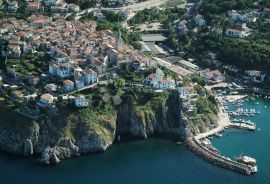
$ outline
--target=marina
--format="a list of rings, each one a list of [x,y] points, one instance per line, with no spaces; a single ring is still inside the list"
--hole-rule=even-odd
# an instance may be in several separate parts
[[[231,95],[229,99],[219,96],[218,100],[220,104],[218,125],[213,129],[204,133],[202,133],[194,137],[187,140],[186,144],[190,150],[191,150],[201,157],[214,164],[227,169],[242,173],[242,174],[249,175],[258,171],[256,161],[256,159],[248,156],[241,156],[233,160],[229,157],[223,156],[221,152],[211,144],[210,140],[206,137],[212,138],[213,135],[218,138],[220,138],[224,135],[220,134],[229,128],[240,129],[251,131],[256,131],[256,124],[250,120],[242,119],[231,119],[231,116],[254,116],[261,113],[255,109],[250,109],[238,108],[235,110],[228,110],[229,108],[226,102],[228,101],[233,104],[236,108],[237,106],[234,102],[243,102],[247,95],[238,95],[233,101]],[[247,98],[246,102],[250,100],[255,100],[255,98]],[[224,99],[228,99],[225,101],[224,103]]]

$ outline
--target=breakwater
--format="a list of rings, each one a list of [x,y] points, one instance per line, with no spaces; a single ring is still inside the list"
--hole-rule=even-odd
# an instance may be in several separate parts
[[[230,124],[230,127],[234,128],[243,129],[251,131],[255,131],[256,129],[256,125],[253,125],[245,123],[238,123],[234,122]]]
[[[188,149],[189,149],[195,153],[209,162],[221,167],[234,171],[247,175],[251,175],[252,173],[252,167],[248,165],[243,164],[224,157],[213,152],[214,151],[209,150],[203,146],[201,144],[196,138],[188,138],[185,143]]]

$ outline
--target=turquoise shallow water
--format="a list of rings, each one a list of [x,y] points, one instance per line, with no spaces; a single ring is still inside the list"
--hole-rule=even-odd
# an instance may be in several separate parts
[[[171,141],[159,139],[152,139],[144,141],[133,141],[128,143],[116,144],[104,153],[98,154],[90,154],[78,158],[65,161],[56,166],[50,167],[39,166],[34,158],[25,158],[15,155],[0,152],[0,184],[17,183],[27,184],[38,183],[42,184],[53,183],[61,184],[74,183],[101,184],[105,183],[128,184],[187,184],[191,183],[206,184],[225,184],[229,183],[236,184],[270,184],[270,102],[259,100],[259,106],[252,102],[245,102],[245,108],[256,108],[260,110],[261,114],[253,118],[249,118],[257,123],[257,127],[261,129],[260,131],[250,132],[243,130],[229,130],[224,133],[222,138],[217,138],[212,140],[213,143],[223,154],[232,158],[243,153],[257,158],[259,172],[251,176],[246,176],[229,171],[212,165],[199,158],[187,150],[181,145],[177,145]],[[263,108],[266,104],[269,108]]]

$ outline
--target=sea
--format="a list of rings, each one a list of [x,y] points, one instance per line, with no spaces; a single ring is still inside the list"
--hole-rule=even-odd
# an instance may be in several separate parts
[[[64,161],[55,166],[43,166],[39,165],[36,158],[28,158],[3,152],[0,152],[0,184],[67,184],[71,183],[80,184],[175,184],[270,184],[270,100],[266,100],[258,98],[254,101],[245,101],[242,108],[247,109],[255,109],[261,113],[254,117],[245,117],[257,124],[257,130],[253,132],[245,130],[229,129],[224,132],[222,138],[215,138],[211,139],[212,144],[224,155],[234,159],[241,154],[250,156],[256,158],[259,172],[251,176],[247,176],[218,167],[207,162],[198,157],[184,147],[184,145],[177,145],[173,141],[161,139],[153,138],[146,140],[138,140],[114,144],[110,149],[103,153],[89,154],[76,158]],[[230,103],[229,109],[233,110],[239,108]]]

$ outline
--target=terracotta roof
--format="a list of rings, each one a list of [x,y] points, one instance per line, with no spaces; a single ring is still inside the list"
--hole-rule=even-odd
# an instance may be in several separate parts
[[[148,74],[148,78],[155,78],[157,75],[154,73],[153,73],[149,75]]]
[[[64,85],[74,84],[75,83],[69,80],[65,80],[63,81]]]
[[[221,72],[218,70],[215,70],[207,72],[204,74],[210,78],[222,76]]]
[[[83,71],[88,74],[92,74],[96,72],[94,71],[90,68],[88,68]]]
[[[41,97],[41,99],[50,100],[48,101],[53,100],[53,96],[50,94],[43,94]]]

